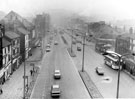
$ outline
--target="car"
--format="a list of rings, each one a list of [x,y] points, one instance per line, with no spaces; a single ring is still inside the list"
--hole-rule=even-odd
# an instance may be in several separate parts
[[[104,71],[103,71],[102,67],[96,67],[96,73],[99,75],[104,75]]]
[[[77,43],[83,44],[82,43],[82,41],[78,40],[77,39]]]
[[[73,40],[72,44],[76,44],[75,40],[74,42]]]
[[[54,73],[54,78],[56,79],[60,79],[61,77],[61,75],[60,70],[55,70]]]
[[[50,90],[51,96],[52,97],[60,97],[61,93],[60,87],[59,84],[53,84],[51,87],[51,92]]]
[[[81,47],[77,47],[77,51],[81,51]]]
[[[51,51],[49,47],[48,49],[47,47],[46,52],[50,52]]]
[[[55,40],[54,45],[58,45],[58,42],[56,41]]]
[[[49,43],[45,46],[47,47],[50,47],[51,45]]]

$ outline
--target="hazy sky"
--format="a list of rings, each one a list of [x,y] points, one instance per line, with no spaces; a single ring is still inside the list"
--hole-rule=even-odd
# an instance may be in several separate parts
[[[6,13],[7,13],[12,10],[16,12],[22,16],[25,16],[34,15],[38,13],[42,13],[43,11],[47,11],[51,9],[62,9],[71,10],[77,12],[81,14],[90,16],[97,15],[108,16],[115,19],[119,18],[122,19],[124,18],[129,19],[135,19],[135,0],[0,0],[0,10],[5,12]]]

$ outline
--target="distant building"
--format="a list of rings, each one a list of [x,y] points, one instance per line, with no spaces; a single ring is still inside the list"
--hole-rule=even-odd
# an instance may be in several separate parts
[[[126,33],[118,36],[116,39],[115,51],[120,54],[122,54],[122,55],[126,53],[135,52],[135,34],[132,33],[130,29],[130,33]]]
[[[39,34],[39,38],[41,38],[45,36],[45,17],[42,15],[37,15],[35,19],[35,29],[36,31],[35,32]]]
[[[116,38],[115,48],[115,52],[116,52],[122,55],[126,53],[129,53],[130,51],[130,38],[126,36],[126,37],[123,35],[119,36]]]
[[[38,33],[40,38],[42,37],[46,37],[44,36],[47,35],[50,29],[50,18],[49,14],[43,14],[41,15],[37,15],[35,19],[35,29],[36,31],[34,32]]]

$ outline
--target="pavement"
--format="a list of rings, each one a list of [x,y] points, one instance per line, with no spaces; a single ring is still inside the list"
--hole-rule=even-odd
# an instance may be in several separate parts
[[[93,82],[90,77],[85,70],[84,72],[78,71],[83,82],[89,94],[92,99],[95,98],[102,98],[103,99],[103,97],[99,91],[96,86]],[[71,48],[67,48],[67,50],[69,54],[71,57],[75,57],[76,55],[73,50],[71,54]],[[67,39],[63,40],[64,43],[68,41],[65,40]]]
[[[3,94],[0,95],[0,99],[22,99],[23,97],[23,87],[24,81],[23,83],[24,79],[23,81],[24,67],[24,63],[22,63],[18,69],[11,75],[8,81],[6,81],[2,87],[3,91]],[[34,67],[30,66],[30,61],[35,60],[41,60],[41,48],[39,47],[34,49],[33,49],[32,53],[32,57],[31,55],[26,61],[29,61],[27,62],[26,63],[26,74],[28,77],[28,86],[33,80],[33,79],[31,75],[30,74],[30,70]],[[36,65],[40,65],[40,61],[35,64]]]

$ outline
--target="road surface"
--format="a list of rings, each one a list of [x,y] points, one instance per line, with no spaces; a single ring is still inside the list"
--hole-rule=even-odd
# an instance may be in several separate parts
[[[52,84],[58,83],[60,86],[61,91],[62,91],[60,99],[90,99],[90,97],[87,91],[85,86],[82,81],[76,68],[73,61],[72,60],[67,52],[66,48],[63,42],[59,36],[56,36],[55,40],[56,40],[60,43],[57,45],[52,44],[51,48],[51,52],[47,52],[43,58],[41,70],[39,76],[38,76],[36,84],[33,91],[30,99],[51,99],[50,93],[50,89]],[[62,76],[63,77],[59,80],[54,80],[53,76],[54,70],[55,69],[60,69]]]
[[[89,43],[89,46],[85,46],[85,63],[84,68],[92,79],[95,84],[103,96],[103,97],[108,98],[115,98],[116,96],[117,84],[117,80],[118,74],[117,70],[114,70],[109,67],[105,65],[104,64],[104,57],[98,53],[94,51],[94,45],[91,43]],[[135,98],[135,93],[134,95],[135,89],[135,81],[131,78],[124,72],[122,71],[121,73],[120,80],[119,97],[122,98]],[[82,69],[82,51],[77,51],[77,46],[80,46],[82,49],[82,45],[80,44],[75,44],[77,45],[73,45],[73,49],[75,52],[77,56],[78,57],[73,58],[74,61],[79,71],[80,70]],[[104,71],[105,71],[105,75],[104,76],[100,76],[96,74],[95,69],[98,66],[102,66]],[[66,34],[64,34],[66,38],[70,45],[71,38]],[[106,78],[109,78],[109,80],[106,80]]]

